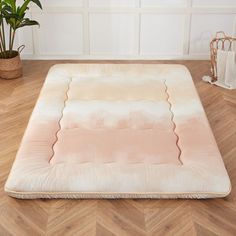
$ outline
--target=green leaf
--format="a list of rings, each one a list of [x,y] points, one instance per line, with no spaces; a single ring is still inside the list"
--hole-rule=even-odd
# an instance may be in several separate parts
[[[32,2],[34,2],[41,10],[42,8],[42,6],[40,1],[38,0],[32,0]]]
[[[3,5],[2,10],[3,15],[6,14],[7,16],[7,13],[12,14],[12,10],[11,6],[7,5]]]
[[[12,11],[12,13],[16,13],[16,0],[4,0],[5,4],[9,5],[11,7]]]
[[[23,15],[27,9],[28,8],[28,4],[29,4],[31,0],[25,0],[21,7],[20,6],[19,15]]]
[[[25,0],[21,7],[20,6],[19,14],[22,15],[23,15],[28,8],[28,4],[31,2],[35,3],[38,7],[42,9],[42,6],[39,0]],[[6,0],[9,1],[14,1],[12,0]]]
[[[27,18],[25,18],[19,25],[17,28],[26,27],[24,26],[29,26],[38,25],[39,27],[39,23],[37,21],[31,20]]]

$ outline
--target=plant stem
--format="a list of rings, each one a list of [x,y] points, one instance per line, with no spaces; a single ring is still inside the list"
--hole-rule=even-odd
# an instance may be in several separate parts
[[[15,36],[15,30],[13,30],[12,37],[11,47],[11,51],[13,51],[14,42]]]
[[[4,56],[5,57],[3,53],[3,51],[1,43],[0,44],[0,49],[1,57]]]
[[[1,28],[0,31],[0,48],[1,54],[3,50],[2,45],[3,44],[2,35]]]
[[[1,29],[0,31],[0,51],[3,58],[6,58],[6,54],[2,43],[2,38]]]
[[[11,58],[13,50],[14,41],[15,37],[15,32],[17,32],[13,29],[12,28],[11,26],[10,31],[9,46],[9,57]]]
[[[4,26],[4,22],[2,19],[2,29],[3,43],[2,41],[3,45],[3,50],[6,51],[6,44],[5,31]]]
[[[11,45],[12,39],[12,27],[10,27],[9,38],[9,57],[11,57],[12,51]]]
[[[3,24],[3,20],[1,20],[0,25],[0,50],[3,57],[6,58],[5,51],[6,51],[4,45],[4,39],[1,26]]]

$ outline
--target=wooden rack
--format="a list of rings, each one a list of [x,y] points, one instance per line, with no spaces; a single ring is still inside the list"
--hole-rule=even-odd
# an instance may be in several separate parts
[[[219,49],[227,51],[231,51],[233,47],[234,42],[236,48],[236,38],[228,36],[222,31],[218,31],[220,32],[217,32],[215,38],[211,41],[210,45],[211,57],[211,64],[212,82],[213,82],[217,80],[217,50]]]

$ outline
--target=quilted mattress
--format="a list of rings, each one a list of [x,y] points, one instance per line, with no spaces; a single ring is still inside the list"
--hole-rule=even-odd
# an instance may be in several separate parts
[[[119,64],[115,65],[107,64],[62,64],[51,67],[31,117],[14,163],[5,186],[5,191],[12,197],[29,199],[34,198],[208,198],[223,197],[229,194],[231,187],[229,178],[202,106],[187,68],[181,65],[129,65]]]

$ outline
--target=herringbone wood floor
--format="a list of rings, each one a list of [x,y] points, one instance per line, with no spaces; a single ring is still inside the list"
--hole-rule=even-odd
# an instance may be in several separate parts
[[[206,200],[16,200],[5,195],[3,187],[9,172],[24,131],[49,67],[58,62],[54,61],[24,61],[24,77],[20,79],[9,81],[0,80],[0,235],[32,236],[37,235],[99,235],[103,236],[110,235],[190,235],[236,235],[236,91],[229,91],[206,84],[201,81],[202,75],[209,73],[209,61],[183,61],[173,62],[185,64],[190,70],[212,128],[232,182],[232,193],[226,199]],[[152,61],[148,63],[161,63]]]

